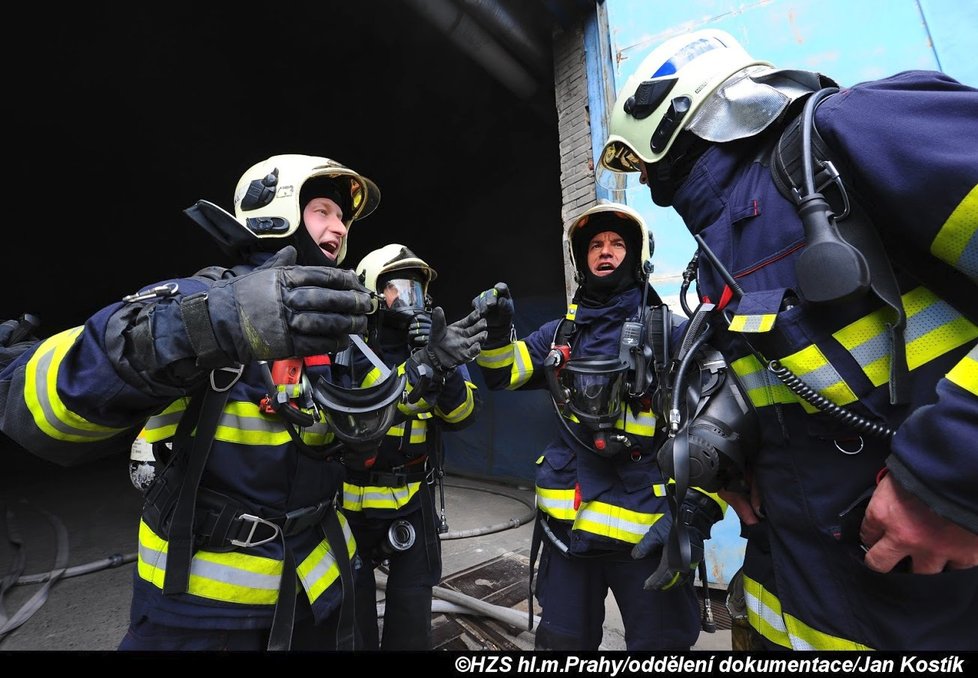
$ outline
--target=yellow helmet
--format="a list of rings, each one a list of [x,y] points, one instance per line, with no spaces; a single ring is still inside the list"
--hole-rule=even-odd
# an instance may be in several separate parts
[[[428,295],[428,285],[438,276],[436,271],[404,245],[394,243],[369,252],[357,265],[355,270],[361,281],[369,290],[384,294],[387,287],[392,286],[397,289],[399,297],[407,306],[417,309],[423,309]],[[397,278],[393,273],[405,270],[419,270],[421,280],[415,281]]]
[[[565,236],[570,262],[574,266],[578,284],[584,281],[584,269],[587,265],[586,250],[588,243],[595,233],[604,230],[614,230],[622,233],[630,243],[637,242],[628,233],[633,233],[639,244],[636,262],[637,269],[633,272],[637,282],[644,278],[645,265],[651,258],[654,247],[654,242],[643,218],[636,210],[624,204],[610,202],[593,205],[575,218],[568,221],[565,228]]]
[[[303,207],[300,203],[300,193],[304,184],[311,179],[322,177],[335,180],[337,190],[345,202],[343,221],[348,230],[354,221],[364,218],[374,211],[380,202],[380,191],[374,182],[351,169],[329,158],[296,154],[284,154],[270,157],[250,167],[240,178],[234,193],[234,210],[236,218],[250,233],[259,238],[284,239],[293,235],[301,224]],[[336,263],[342,263],[347,250],[347,232],[337,252]]]
[[[600,165],[613,172],[637,172],[642,170],[642,162],[651,164],[659,161],[667,154],[680,131],[687,127],[704,101],[733,74],[754,65],[771,67],[770,63],[752,58],[731,35],[720,30],[708,29],[686,34],[669,39],[647,56],[622,88],[612,110],[608,137],[600,158]]]

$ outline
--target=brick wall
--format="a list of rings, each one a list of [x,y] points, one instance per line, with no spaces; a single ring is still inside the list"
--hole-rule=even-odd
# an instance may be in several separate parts
[[[558,123],[562,195],[562,220],[563,224],[596,202],[594,167],[591,156],[591,139],[588,103],[588,85],[585,64],[584,35],[582,25],[570,30],[560,31],[554,35],[554,53],[555,93]],[[565,290],[569,298],[576,286],[573,279],[573,271],[564,245]]]

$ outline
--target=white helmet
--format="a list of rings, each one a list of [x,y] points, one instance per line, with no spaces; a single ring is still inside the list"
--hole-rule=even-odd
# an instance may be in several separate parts
[[[651,258],[654,247],[654,243],[642,217],[636,210],[624,204],[618,203],[601,203],[591,207],[575,218],[566,223],[565,236],[569,258],[576,271],[575,276],[578,283],[584,283],[584,269],[587,265],[586,248],[593,235],[604,230],[622,230],[626,232],[634,232],[639,244],[639,249],[634,274],[637,282],[645,278],[645,265]],[[631,242],[636,242],[631,238],[626,239]]]
[[[424,309],[428,295],[428,285],[438,277],[436,271],[404,245],[394,243],[384,246],[369,253],[360,261],[355,270],[361,281],[369,290],[384,294],[386,289],[393,289],[397,291],[397,297],[409,307],[419,310]],[[419,272],[420,281],[405,277],[401,278],[392,273],[414,269]]]
[[[656,163],[666,155],[680,131],[686,128],[704,101],[733,74],[754,65],[770,67],[770,63],[752,58],[731,35],[723,31],[708,29],[678,36],[666,41],[645,58],[621,90],[612,111],[609,127],[609,136],[600,158],[601,166],[615,172],[636,172],[642,170],[642,163]]]
[[[373,181],[329,158],[295,154],[275,155],[252,166],[240,178],[234,192],[234,210],[236,218],[257,238],[287,239],[299,228],[302,218],[302,206],[300,202],[300,192],[304,184],[311,179],[322,177],[335,180],[337,192],[344,204],[343,221],[348,230],[354,221],[366,217],[376,209],[380,200],[380,191]],[[336,255],[336,264],[343,262],[347,249],[347,237],[344,237]]]

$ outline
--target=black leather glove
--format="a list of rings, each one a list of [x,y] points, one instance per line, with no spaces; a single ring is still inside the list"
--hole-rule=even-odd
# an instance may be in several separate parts
[[[367,328],[367,314],[371,308],[371,295],[351,270],[311,266],[295,266],[295,247],[287,246],[251,273],[214,283],[205,294],[191,295],[180,301],[180,311],[187,334],[197,354],[197,366],[206,368],[221,367],[231,364],[329,353],[348,346],[350,333],[363,334]]]
[[[687,532],[690,548],[690,557],[687,567],[683,567],[676,549],[669,549],[673,522],[672,512],[667,512],[651,526],[639,543],[634,546],[631,552],[632,559],[655,557],[659,559],[658,569],[646,579],[643,587],[647,590],[668,590],[676,586],[680,586],[693,578],[697,567],[704,555],[704,541],[710,537],[712,525],[722,519],[722,513],[718,505],[709,497],[699,492],[690,490],[680,507],[680,515]]]
[[[417,311],[408,326],[407,332],[408,336],[408,343],[411,348],[422,348],[427,345],[430,337],[432,324],[431,313],[424,311]]]
[[[431,330],[427,345],[413,354],[418,360],[431,366],[437,375],[443,376],[459,365],[469,362],[479,354],[482,342],[486,339],[486,321],[475,310],[462,319],[446,326],[444,311],[441,307],[435,307],[431,314]]]
[[[501,345],[510,341],[512,336],[514,305],[507,283],[500,282],[490,289],[483,292],[472,300],[472,306],[487,322],[487,333],[486,344],[493,345]]]
[[[0,323],[0,368],[4,367],[15,359],[28,349],[40,341],[33,333],[38,329],[40,322],[37,316],[25,312],[19,319],[12,319]]]

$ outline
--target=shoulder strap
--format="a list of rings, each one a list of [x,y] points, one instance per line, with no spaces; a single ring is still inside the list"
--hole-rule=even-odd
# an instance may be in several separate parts
[[[213,383],[213,373],[209,384],[204,387],[203,393],[193,396],[192,403],[181,422],[199,410],[195,433],[189,444],[189,453],[186,459],[169,530],[167,563],[163,588],[164,595],[181,594],[187,592],[194,544],[194,522],[197,492],[216,431],[231,388],[240,376],[240,370],[229,385],[218,388]],[[184,438],[189,427],[181,430],[178,424],[179,437]],[[193,401],[200,399],[200,405],[194,406]]]
[[[973,300],[974,282],[960,271],[933,256],[930,252],[910,248],[905,240],[895,236],[887,230],[872,228],[885,254],[903,271],[933,292],[973,324],[978,325],[978,310]],[[835,183],[839,189],[836,199],[842,203],[833,206],[839,214],[851,213],[854,217],[872,226],[872,221],[860,203],[858,196],[844,180],[850,170],[831,154],[829,146],[817,131],[813,128],[812,145],[817,173],[815,179],[817,186]],[[802,118],[799,114],[786,128],[778,142],[770,164],[773,179],[780,193],[797,204],[797,188],[802,185],[801,140],[800,129]]]
[[[814,122],[814,108],[838,90],[830,88],[812,94],[801,115],[788,124],[774,148],[770,165],[773,179],[780,192],[798,207],[810,244],[817,238],[829,241],[842,237],[845,243],[834,243],[858,260],[861,255],[869,275],[869,287],[891,310],[891,321],[888,325],[890,344],[890,402],[894,404],[906,402],[909,398],[909,388],[905,341],[906,314],[892,265],[879,233],[866,211],[854,199],[832,161],[828,146],[820,136]],[[838,193],[836,203],[821,222],[813,218],[814,206],[813,196],[821,197],[821,190],[834,186]],[[811,186],[806,186],[804,139],[810,133],[812,158],[810,164],[814,178]],[[808,271],[831,268],[829,261],[818,262],[816,256]],[[813,230],[820,224],[824,230],[818,234]],[[837,224],[839,233],[833,233]],[[808,189],[815,191],[807,195]]]

